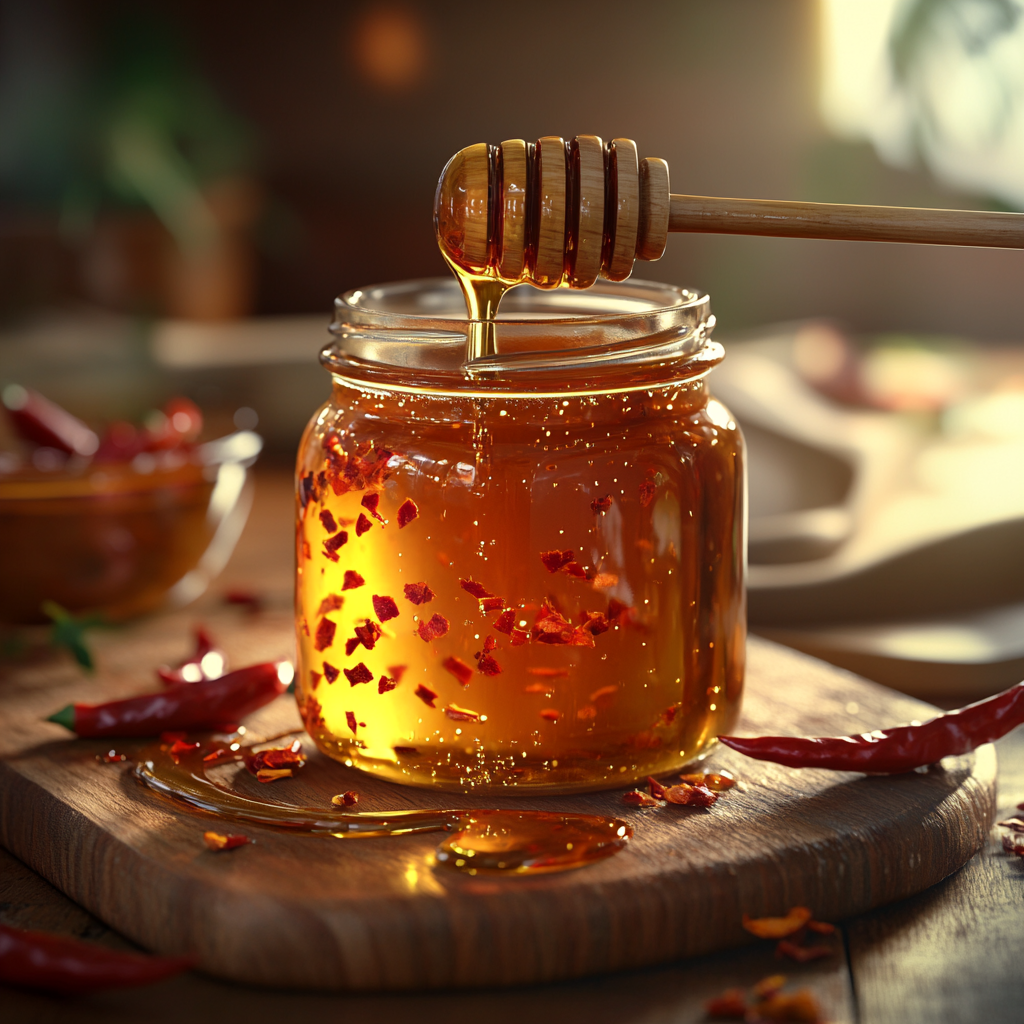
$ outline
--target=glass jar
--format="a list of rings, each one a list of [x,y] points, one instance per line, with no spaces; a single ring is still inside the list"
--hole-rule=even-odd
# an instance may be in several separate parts
[[[706,296],[665,285],[632,281],[578,291],[540,291],[524,285],[508,293],[495,328],[496,354],[464,364],[470,332],[457,282],[438,278],[356,290],[337,299],[333,341],[320,356],[333,378],[332,398],[313,416],[301,443],[297,467],[297,698],[306,727],[321,750],[344,763],[400,783],[484,793],[516,789],[564,792],[610,788],[672,771],[702,756],[737,721],[744,677],[745,475],[741,434],[727,409],[709,395],[707,374],[722,358]]]

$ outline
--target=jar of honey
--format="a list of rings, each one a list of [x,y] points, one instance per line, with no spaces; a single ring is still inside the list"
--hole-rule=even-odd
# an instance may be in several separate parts
[[[355,290],[338,299],[332,341],[320,358],[333,377],[333,394],[307,426],[297,461],[297,699],[307,729],[321,750],[344,763],[396,782],[480,793],[531,790],[551,793],[606,789],[674,770],[702,756],[737,721],[745,671],[745,476],[742,437],[728,410],[710,395],[707,376],[724,352],[709,336],[714,323],[707,296],[658,283],[601,283],[587,291],[515,289],[505,297],[484,358],[466,358],[478,351],[456,281],[436,279]]]

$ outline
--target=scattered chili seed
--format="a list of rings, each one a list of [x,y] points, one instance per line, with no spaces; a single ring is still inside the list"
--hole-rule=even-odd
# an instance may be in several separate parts
[[[415,502],[411,499],[407,499],[399,508],[397,514],[398,525],[400,529],[403,528],[419,516],[419,509]]]
[[[330,594],[323,599],[317,611],[317,616],[321,616],[333,611],[340,609],[344,603],[344,598],[339,594]]]
[[[378,619],[382,622],[395,618],[400,614],[399,609],[394,599],[389,596],[383,596],[373,595],[372,600],[373,606]]]
[[[404,587],[404,594],[407,600],[418,606],[429,602],[436,596],[426,582],[407,584]]]
[[[351,570],[346,570],[344,577],[342,589],[343,591],[361,587],[365,584],[365,580],[358,572]]]
[[[434,702],[438,696],[436,692],[423,684],[419,684],[414,694],[432,709],[436,706]],[[396,751],[410,749],[415,750],[415,748],[394,748]]]
[[[754,919],[745,913],[741,922],[744,929],[760,938],[779,939],[788,937],[805,927],[812,917],[812,912],[806,907],[798,906],[790,909],[786,917],[769,917]]]
[[[710,807],[719,799],[718,794],[701,785],[691,785],[684,782],[678,785],[665,788],[664,799],[673,804],[703,807]]]
[[[216,852],[231,850],[253,842],[249,837],[237,834],[220,834],[213,831],[205,831],[203,836],[204,843],[209,850]]]
[[[328,648],[333,644],[336,631],[336,623],[324,616],[321,620],[317,629],[314,646],[317,651],[322,651]]]
[[[461,707],[451,702],[445,709],[445,713],[448,718],[458,721],[479,721],[481,717],[480,713]]]
[[[340,670],[329,663],[325,662],[323,664],[323,673],[329,685],[331,684],[340,676]]]
[[[441,638],[447,634],[450,628],[450,623],[448,619],[439,613],[435,613],[430,620],[422,620],[419,624],[417,632],[420,637],[426,642]]]
[[[351,686],[372,681],[373,675],[364,663],[361,662],[351,669],[343,669],[344,674],[349,681]]]
[[[354,806],[358,803],[359,799],[358,793],[352,789],[341,794],[336,795],[332,797],[332,804],[339,806],[344,806],[349,807]]]
[[[481,599],[493,597],[493,594],[480,583],[471,579],[460,579],[459,581],[461,588],[476,598]]]
[[[660,806],[659,801],[651,796],[638,790],[635,790],[624,793],[623,800],[628,805],[643,807]]]
[[[378,693],[381,694],[388,692],[396,688],[398,680],[382,675],[378,682]]]
[[[326,508],[319,513],[319,518],[326,531],[331,534],[335,533],[338,528],[338,526],[331,511]]]
[[[280,769],[261,769],[256,772],[256,777],[259,782],[264,783],[268,783],[293,776],[293,771],[290,767]]]
[[[574,560],[574,550],[568,550],[561,551],[557,549],[540,553],[541,560],[547,570],[551,573],[555,573]]]
[[[461,685],[466,686],[473,674],[473,668],[457,657],[453,656],[449,656],[442,664],[443,668],[454,676]]]
[[[813,946],[805,946],[799,945],[787,939],[783,939],[776,945],[776,956],[780,957],[784,956],[801,963],[807,962],[835,955],[835,951],[828,947],[819,945]]]
[[[552,709],[544,709],[539,712],[540,717],[546,720],[554,722],[558,721],[562,716],[562,712],[556,709]]]
[[[357,720],[354,711],[346,711],[345,714],[346,718],[346,722],[351,732],[355,735],[357,732]]]
[[[383,517],[379,514],[378,509],[380,498],[380,494],[376,492],[365,494],[361,501],[362,506],[367,509],[372,516],[380,522],[384,523]]]
[[[596,514],[605,514],[611,508],[612,502],[612,498],[610,494],[594,500],[590,505],[592,511]]]
[[[642,507],[646,508],[651,504],[654,498],[656,490],[655,484],[651,481],[645,481],[639,485],[639,500]]]

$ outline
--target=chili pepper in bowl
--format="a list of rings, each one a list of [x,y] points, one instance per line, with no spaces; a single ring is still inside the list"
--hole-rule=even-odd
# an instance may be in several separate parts
[[[180,973],[195,964],[195,958],[189,956],[161,957],[114,950],[64,936],[0,925],[0,981],[19,986],[71,995],[91,993],[99,990],[146,985]]]
[[[842,737],[793,737],[771,736],[751,738],[719,736],[721,742],[747,756],[796,768],[808,767],[872,773],[900,773],[938,762],[944,757],[968,753],[983,744],[996,740],[1024,722],[1024,685],[1023,681],[996,695],[938,716],[924,723]]]
[[[47,719],[64,726],[81,737],[144,737],[157,736],[166,731],[205,731],[233,729],[242,718],[266,704],[287,690],[293,681],[294,671],[290,661],[262,663],[236,670],[218,678],[199,682],[174,684],[159,692],[95,705],[71,704]]]

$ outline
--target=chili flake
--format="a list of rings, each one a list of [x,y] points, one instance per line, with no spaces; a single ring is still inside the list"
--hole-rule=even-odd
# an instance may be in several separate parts
[[[471,579],[460,579],[459,582],[462,589],[479,599],[483,599],[495,596],[480,583]]]
[[[373,595],[372,601],[375,613],[380,621],[384,622],[397,617],[400,614],[399,609],[394,599],[389,596],[385,596]]]
[[[346,722],[351,732],[355,735],[357,732],[357,722],[355,714],[353,711],[346,711],[345,714],[346,718]]]
[[[815,1024],[823,1020],[822,1011],[817,1001],[809,990],[802,989],[792,994],[776,993],[754,1007],[754,1012],[758,1015],[757,1019],[768,1021],[797,1021]]]
[[[387,667],[388,676],[395,680],[396,684],[400,681],[407,668],[407,665],[393,665]]]
[[[461,707],[451,702],[445,709],[445,713],[448,718],[458,721],[479,721],[481,717],[480,713],[467,709]]]
[[[678,805],[686,805],[704,807],[710,807],[719,799],[718,795],[702,785],[691,785],[685,782],[665,789],[664,798],[670,803]]]
[[[436,596],[426,582],[407,584],[404,587],[404,594],[407,600],[418,606],[429,602]]]
[[[480,603],[481,610],[486,613],[502,609],[505,603],[504,597],[492,597],[484,598]]]
[[[361,505],[368,510],[370,514],[381,523],[385,522],[378,509],[380,498],[380,494],[376,492],[372,492],[364,495],[361,501]]]
[[[659,717],[659,722],[666,725],[672,724],[679,710],[680,705],[676,704],[670,706],[663,711]]]
[[[805,907],[798,906],[790,909],[786,917],[772,917],[753,919],[746,914],[743,915],[742,924],[744,929],[760,938],[779,939],[787,937],[801,930],[813,916],[811,910]]]
[[[246,754],[243,759],[247,770],[253,774],[257,774],[260,770],[269,769],[295,768],[302,767],[307,761],[306,755],[301,752],[301,742],[296,740],[289,747],[277,748],[272,748],[252,754]]]
[[[369,650],[372,650],[377,642],[383,634],[382,630],[376,623],[367,618],[364,625],[355,628],[355,640],[360,643]],[[346,649],[347,653],[351,654],[347,645]]]
[[[321,620],[317,629],[315,640],[315,648],[318,652],[326,649],[333,645],[337,624],[324,616]]]
[[[612,627],[605,614],[600,612],[594,612],[582,611],[580,615],[580,627],[592,635],[596,636],[608,631]]]
[[[314,691],[319,684],[323,674],[310,669],[310,679],[311,687]]]
[[[484,653],[478,660],[478,670],[484,675],[489,677],[497,675],[502,673],[502,668],[495,658],[491,654]]]
[[[635,789],[624,794],[623,801],[632,806],[645,807],[660,806],[660,802],[652,796]]]
[[[338,527],[333,515],[330,510],[324,509],[319,514],[319,518],[326,531],[331,534],[335,533]]]
[[[556,709],[542,709],[539,713],[540,717],[546,720],[554,722],[558,721],[562,716],[562,712]]]
[[[609,602],[607,613],[608,620],[612,623],[626,625],[631,623],[633,614],[636,610],[616,599],[612,598]]]
[[[652,777],[648,777],[648,782],[650,795],[658,799],[664,799],[668,788]]]
[[[387,677],[382,675],[378,682],[378,693],[381,694],[388,692],[396,688],[398,682],[396,679]]]
[[[505,611],[494,621],[493,626],[497,631],[509,635],[511,635],[515,627],[515,613],[511,608]]]
[[[398,525],[400,529],[403,528],[419,516],[419,509],[415,502],[411,499],[407,499],[399,508],[397,514]]]
[[[324,676],[327,680],[328,684],[332,684],[339,677],[340,673],[339,669],[324,661],[323,666],[323,672]]]
[[[720,995],[707,1001],[704,1008],[708,1017],[715,1019],[731,1019],[743,1021],[747,1019],[747,1007],[743,991],[737,988],[727,990]]]
[[[436,692],[423,684],[419,684],[414,694],[432,709],[436,706],[434,702],[438,696]],[[405,751],[407,748],[394,748],[396,752],[400,750]],[[416,748],[408,748],[414,752]]]
[[[527,669],[528,674],[540,677],[548,678],[569,677],[569,670],[566,668],[559,668],[539,666],[535,667],[531,667]]]
[[[551,573],[557,572],[574,560],[574,550],[569,550],[559,551],[558,549],[539,553],[541,560],[547,570]]]
[[[360,638],[357,636],[348,639],[346,642],[345,652],[347,656],[351,656],[354,651],[360,646],[361,642]]]
[[[392,748],[396,755],[403,756],[418,756],[419,753],[418,748],[406,746],[393,746]]]
[[[473,674],[473,668],[457,657],[453,656],[449,656],[442,664],[442,668],[452,674],[462,686],[466,686]]]
[[[818,959],[835,955],[835,951],[828,947],[819,945],[811,946],[801,946],[785,938],[776,945],[776,956],[786,956],[798,962],[803,963]]]
[[[216,852],[228,851],[253,842],[249,837],[238,834],[220,834],[213,831],[206,831],[203,835],[203,842],[209,850]]]
[[[373,675],[363,662],[361,662],[351,669],[343,669],[344,674],[349,681],[351,686],[372,681]]]
[[[592,512],[603,515],[611,508],[612,502],[612,498],[610,494],[592,501],[590,505]]]
[[[360,537],[371,528],[372,524],[365,514],[360,513],[355,526],[356,537]]]
[[[535,694],[546,694],[553,693],[553,688],[547,683],[536,683],[528,684],[523,690],[524,693]]]
[[[639,500],[642,507],[646,508],[651,504],[654,498],[656,490],[656,486],[653,482],[648,480],[639,485]]]
[[[724,772],[712,773],[680,774],[680,779],[685,783],[696,786],[702,786],[714,792],[726,791],[735,785],[735,779],[729,774]]]
[[[616,574],[606,573],[598,573],[592,580],[592,586],[596,589],[609,589],[616,586],[619,582],[619,578]]]
[[[339,806],[351,807],[356,805],[359,801],[359,797],[356,791],[350,790],[332,797],[332,804]]]
[[[448,619],[439,613],[435,613],[430,620],[422,620],[419,624],[417,632],[421,638],[426,642],[443,637],[447,634],[450,628],[450,623]]]
[[[320,616],[339,609],[344,605],[344,598],[339,594],[330,594],[322,600],[316,615]]]
[[[293,777],[293,770],[290,768],[283,768],[279,769],[259,769],[256,773],[256,777],[258,781],[265,784],[289,777]]]
[[[361,587],[365,584],[365,580],[358,572],[351,570],[346,570],[342,588],[343,591]]]
[[[596,707],[592,705],[585,705],[577,709],[577,720],[584,721],[592,719],[596,717],[597,711]]]
[[[347,543],[348,535],[346,531],[342,530],[324,542],[323,547],[324,552],[327,557],[334,562],[339,562],[339,557],[336,551],[346,543]]]
[[[516,628],[512,630],[510,637],[512,646],[517,647],[526,643],[529,639],[529,634],[524,630]]]
[[[568,575],[580,579],[587,579],[588,575],[588,570],[577,561],[571,561],[561,569]]]

